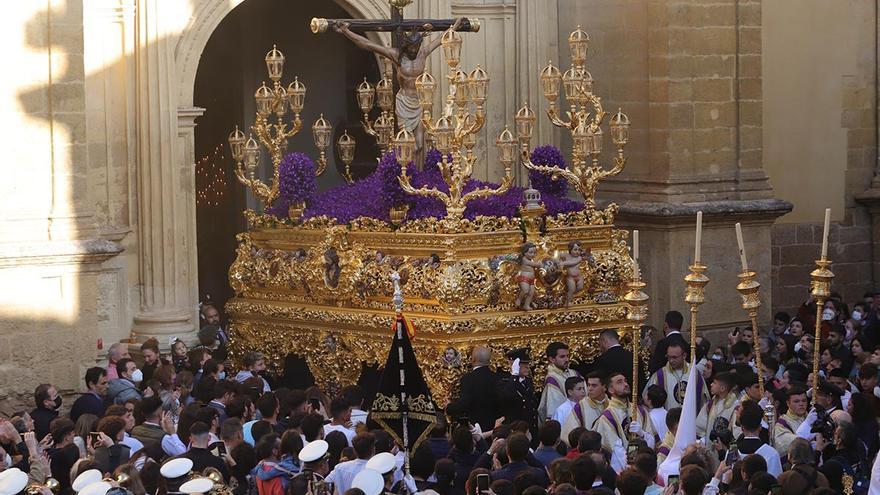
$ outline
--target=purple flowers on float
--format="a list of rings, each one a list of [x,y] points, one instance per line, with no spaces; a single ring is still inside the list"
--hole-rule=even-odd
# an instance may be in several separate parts
[[[361,216],[388,221],[390,207],[405,204],[410,206],[407,219],[411,220],[430,217],[443,218],[446,213],[442,202],[433,198],[408,194],[403,191],[397,178],[401,169],[393,153],[385,153],[377,168],[370,176],[351,184],[346,184],[315,194],[314,163],[300,153],[292,153],[286,156],[280,167],[281,194],[275,204],[267,212],[281,218],[287,217],[287,208],[299,198],[307,197],[311,190],[311,199],[306,199],[307,205],[304,218],[323,216],[336,218],[338,223],[345,224]],[[519,207],[523,200],[523,187],[512,187],[505,194],[472,200],[463,214],[466,219],[473,219],[478,216],[517,216]],[[533,186],[542,192],[542,199],[549,215],[583,210],[583,203],[563,197],[568,186],[562,178],[554,181],[544,174],[538,174],[537,181],[533,178]],[[437,189],[448,193],[448,186],[443,180],[438,165],[442,154],[434,148],[427,152],[424,169],[418,172],[411,162],[407,168],[413,187],[418,188],[424,186]],[[566,166],[561,154],[554,146],[544,146],[536,149],[532,156],[534,162],[547,165]],[[465,193],[484,187],[497,188],[498,184],[472,179],[464,187]],[[312,170],[308,179],[301,174],[308,169]]]
[[[533,188],[539,191],[544,195],[552,195],[560,197],[565,197],[567,193],[568,187],[567,181],[560,177],[554,180],[551,175],[535,171],[530,171],[528,176]],[[552,145],[538,146],[532,152],[530,158],[531,162],[537,165],[552,166],[564,169],[568,167],[559,149]]]

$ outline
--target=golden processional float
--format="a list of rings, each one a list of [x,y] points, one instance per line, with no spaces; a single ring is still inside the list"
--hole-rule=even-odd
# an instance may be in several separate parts
[[[413,219],[405,204],[393,206],[383,219],[362,216],[344,223],[324,215],[309,216],[310,205],[294,201],[285,215],[244,211],[249,231],[238,235],[237,256],[228,273],[236,296],[225,306],[230,318],[233,357],[256,349],[277,365],[291,352],[305,359],[321,387],[329,390],[356,382],[364,364],[381,365],[387,355],[394,315],[392,272],[398,272],[405,299],[403,310],[415,327],[414,349],[436,402],[443,408],[452,398],[459,376],[470,369],[464,358],[477,343],[491,347],[496,364],[504,366],[504,350],[529,346],[536,357],[554,340],[569,343],[574,355],[586,359],[599,355],[598,333],[607,327],[628,331],[640,328],[646,317],[647,296],[626,242],[628,232],[613,228],[617,204],[599,210],[594,199],[599,181],[623,171],[630,120],[620,111],[609,117],[593,89],[593,80],[585,65],[590,36],[578,27],[569,37],[572,66],[563,73],[551,63],[539,74],[542,90],[549,103],[548,117],[553,124],[569,130],[573,143],[569,168],[531,162],[531,136],[537,118],[527,104],[515,114],[515,133],[505,128],[495,142],[505,174],[500,184],[476,185],[472,180],[477,134],[484,125],[489,75],[479,66],[467,75],[458,64],[462,38],[453,28],[443,34],[442,45],[449,72],[449,94],[439,116],[433,110],[435,79],[426,71],[416,81],[425,134],[442,156],[436,166],[443,184],[432,186],[414,184],[416,139],[405,128],[391,136],[383,121],[378,133],[400,166],[399,185],[410,199],[431,198],[442,203],[445,216]],[[284,56],[275,48],[265,57],[272,86],[262,85],[255,94],[257,114],[249,137],[236,128],[229,141],[239,180],[268,208],[279,197],[279,171],[288,138],[300,130],[306,88],[297,78],[287,87],[281,84]],[[566,182],[582,196],[577,211],[549,214],[537,189],[524,189],[517,214],[508,216],[464,215],[471,201],[497,198],[511,191],[514,167],[519,165]],[[311,128],[320,154],[314,173],[318,175],[326,168],[325,148],[329,145],[332,126],[322,115]],[[262,147],[268,150],[274,167],[270,185],[255,177]],[[380,127],[368,119],[373,94],[362,86],[357,94],[365,115],[364,126]],[[340,159],[348,165],[356,143],[346,134],[338,146]],[[611,168],[600,164],[607,132],[614,147]],[[383,115],[390,113],[390,83],[379,96]],[[541,359],[534,360],[535,383],[542,383],[546,371]],[[560,113],[560,86],[569,109]],[[284,121],[289,109],[294,114],[292,122]]]

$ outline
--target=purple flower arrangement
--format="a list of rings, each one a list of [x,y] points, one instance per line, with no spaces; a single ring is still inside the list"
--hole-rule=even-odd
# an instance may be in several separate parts
[[[359,217],[368,217],[389,222],[389,211],[392,206],[409,205],[407,220],[435,217],[444,218],[446,213],[442,202],[434,198],[407,194],[402,189],[397,179],[401,169],[392,153],[385,153],[376,170],[370,176],[350,184],[345,184],[315,195],[314,163],[306,157],[307,163],[301,158],[289,158],[300,153],[293,153],[286,156],[280,167],[281,183],[281,196],[267,212],[281,218],[286,218],[288,207],[300,198],[308,197],[304,219],[320,216],[334,217],[341,224],[346,224]],[[478,216],[498,216],[515,217],[523,200],[523,187],[512,187],[504,194],[471,201],[464,213],[465,218],[472,219]],[[544,174],[537,174],[539,183],[543,179],[542,187],[548,187],[547,191],[543,190],[533,181],[533,186],[542,192],[542,199],[549,215],[583,210],[583,203],[565,198],[566,182],[561,179],[554,181]],[[444,182],[438,166],[442,154],[434,148],[427,152],[424,169],[418,172],[411,164],[407,167],[412,184],[416,189],[424,186],[448,192],[448,185]],[[535,152],[541,164],[566,165],[557,148],[545,146],[535,150],[531,160],[536,161]],[[465,193],[484,187],[497,188],[498,184],[472,179],[464,187]],[[299,173],[311,165],[311,181],[306,181]]]
[[[565,198],[568,188],[568,182],[562,178],[553,179],[551,175],[535,171],[529,171],[528,176],[533,188],[539,191],[544,195],[551,195]],[[566,163],[559,149],[552,145],[538,146],[532,152],[530,158],[531,162],[538,165],[559,167],[563,169],[567,167]]]
[[[298,152],[286,154],[279,165],[279,196],[275,203],[266,211],[271,214],[283,218],[287,216],[289,207],[298,203],[312,203],[317,189],[316,165],[306,154]]]

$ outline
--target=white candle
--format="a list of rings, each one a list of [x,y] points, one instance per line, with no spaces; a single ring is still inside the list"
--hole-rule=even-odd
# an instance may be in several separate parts
[[[638,261],[639,257],[639,230],[634,230],[633,233],[633,257],[636,262]]]
[[[637,259],[635,259],[634,258],[632,267],[633,271],[633,281],[638,281],[640,278],[639,267]]]
[[[826,208],[825,211],[823,237],[821,252],[821,259],[823,260],[827,259],[828,240],[830,221],[831,208]]]
[[[746,254],[744,249],[744,245],[742,231],[740,223],[736,223],[735,226],[739,252],[741,260],[741,265],[743,273],[749,270],[748,269]]]
[[[695,247],[694,264],[699,263],[701,258],[701,248],[702,226],[702,220],[703,212],[698,210],[697,215],[696,234]]]

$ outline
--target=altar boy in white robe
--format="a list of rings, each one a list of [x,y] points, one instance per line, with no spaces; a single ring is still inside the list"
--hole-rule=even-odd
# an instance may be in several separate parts
[[[652,374],[646,385],[646,389],[652,385],[658,385],[667,392],[667,399],[665,407],[668,411],[674,407],[681,407],[683,403],[689,371],[689,366],[685,361],[686,353],[683,344],[676,342],[671,342],[667,349],[667,364]],[[697,373],[696,376],[700,393],[697,396],[697,411],[708,399],[708,392],[701,373]]]
[[[738,397],[734,390],[736,379],[730,372],[721,372],[714,376],[710,388],[713,397],[701,408],[696,420],[697,437],[708,437],[712,431],[732,430],[734,423],[734,416],[738,401]]]
[[[581,427],[592,429],[595,422],[608,405],[608,399],[606,389],[606,379],[603,375],[603,372],[597,370],[588,373],[586,378],[587,394],[572,410],[562,424],[561,434],[561,438],[568,438],[569,433],[576,428]]]

